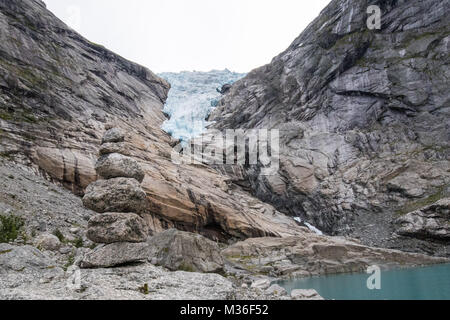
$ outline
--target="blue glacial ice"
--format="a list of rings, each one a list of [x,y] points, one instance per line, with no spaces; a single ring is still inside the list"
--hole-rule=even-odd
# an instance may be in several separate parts
[[[216,90],[227,84],[231,84],[245,76],[245,74],[234,73],[226,69],[222,71],[215,70],[208,72],[196,72],[162,73],[158,75],[168,81],[172,85],[164,110],[170,116],[170,120],[165,121],[162,128],[176,139],[187,141],[198,136],[204,132],[209,124],[206,119],[212,110],[217,104],[222,95]]]

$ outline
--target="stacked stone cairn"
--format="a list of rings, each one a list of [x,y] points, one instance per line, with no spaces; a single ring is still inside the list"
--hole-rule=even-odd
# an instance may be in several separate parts
[[[85,207],[99,213],[90,220],[88,226],[87,237],[93,242],[101,245],[86,254],[80,264],[81,268],[95,268],[110,267],[143,261],[148,258],[148,245],[149,229],[146,222],[143,218],[147,214],[148,202],[146,194],[141,187],[145,174],[137,161],[123,154],[125,149],[124,145],[125,137],[120,129],[112,128],[105,133],[100,150],[100,157],[96,165],[96,172],[102,178],[88,186],[83,201]]]

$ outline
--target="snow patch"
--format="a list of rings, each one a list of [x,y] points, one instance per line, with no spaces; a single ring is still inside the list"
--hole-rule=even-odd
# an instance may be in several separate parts
[[[312,225],[306,222],[303,222],[301,218],[300,217],[296,217],[293,219],[299,223],[302,223],[306,225],[308,229],[315,233],[319,235],[323,235],[323,232],[319,230],[319,229]]]

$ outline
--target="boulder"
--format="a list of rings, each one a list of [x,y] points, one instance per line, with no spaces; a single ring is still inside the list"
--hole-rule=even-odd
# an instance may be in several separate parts
[[[153,264],[163,266],[173,271],[179,270],[195,272],[213,273],[222,270],[224,262],[220,252],[219,246],[214,242],[200,235],[179,231],[175,229],[171,229],[156,235],[149,240],[149,261]]]
[[[101,246],[85,254],[80,263],[80,268],[105,268],[146,261],[148,254],[148,244],[144,243],[136,243],[120,242]]]
[[[35,242],[36,247],[40,249],[51,251],[57,251],[61,248],[61,243],[59,239],[54,235],[46,233],[44,233],[37,238]]]
[[[306,290],[302,289],[296,289],[291,292],[291,295],[292,299],[297,300],[324,300],[319,294],[316,290],[310,289]]]
[[[95,168],[98,175],[105,179],[120,178],[118,177],[132,178],[136,179],[140,183],[144,180],[145,174],[142,169],[138,162],[135,159],[116,153],[106,155],[102,156],[97,162]]]
[[[251,284],[251,288],[257,288],[263,290],[265,290],[269,288],[270,286],[270,280],[267,278],[263,278],[265,279],[260,279],[255,281]]]
[[[112,128],[105,132],[105,133],[102,140],[102,144],[109,143],[115,143],[124,142],[125,138],[125,136],[121,129],[116,128]]]
[[[264,292],[267,294],[271,295],[282,296],[287,295],[287,293],[286,289],[277,284],[275,284],[271,286]]]
[[[108,244],[118,242],[145,242],[148,237],[148,228],[146,223],[142,218],[135,214],[131,213],[107,213],[95,216],[89,221],[87,235],[88,239],[96,243],[101,243]]]
[[[102,156],[110,154],[117,153],[125,155],[129,154],[128,153],[127,149],[124,143],[105,143],[100,146],[99,153]]]
[[[88,208],[98,213],[115,212],[122,212],[126,213],[131,212],[140,214],[148,211],[148,202],[146,194],[142,189],[138,181],[132,178],[116,178],[114,179],[97,181],[88,186],[82,203]]]

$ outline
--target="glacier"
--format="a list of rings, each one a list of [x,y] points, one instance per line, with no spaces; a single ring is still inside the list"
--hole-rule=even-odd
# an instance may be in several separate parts
[[[186,71],[178,73],[160,73],[158,75],[170,83],[171,87],[167,101],[164,108],[164,112],[171,118],[164,122],[162,128],[175,139],[186,142],[200,135],[206,131],[206,127],[210,124],[206,119],[212,110],[217,105],[222,95],[216,90],[227,84],[231,84],[247,75],[226,70],[213,70],[209,72]]]

